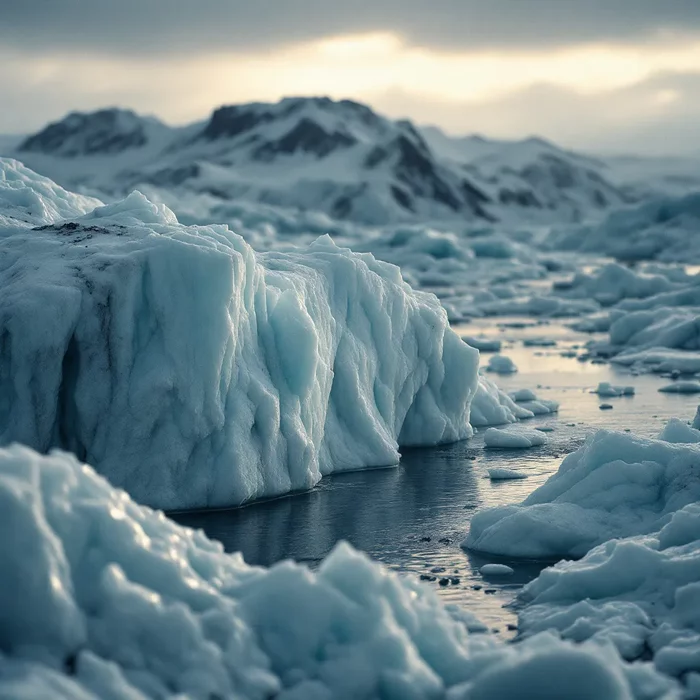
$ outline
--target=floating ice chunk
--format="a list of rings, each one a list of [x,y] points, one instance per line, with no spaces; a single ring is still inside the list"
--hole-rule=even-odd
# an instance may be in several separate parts
[[[667,442],[676,443],[700,443],[700,430],[694,428],[676,418],[670,420],[659,435],[659,439]]]
[[[633,396],[635,393],[635,388],[631,386],[615,386],[607,382],[601,382],[593,393],[598,395],[601,397],[610,397]]]
[[[502,344],[501,340],[492,338],[471,336],[461,336],[464,342],[478,350],[484,352],[500,352]]]
[[[491,235],[480,238],[472,239],[469,244],[474,254],[478,258],[484,258],[507,259],[514,257],[517,251],[516,247],[513,242],[502,236],[495,235]]]
[[[506,429],[490,428],[485,432],[484,439],[486,447],[497,448],[528,448],[541,445],[546,444],[547,438],[541,431],[525,429],[518,426]]]
[[[502,506],[478,512],[472,519],[469,534],[463,545],[467,548],[504,556],[543,559],[582,556],[593,547],[612,538],[655,532],[666,522],[670,515],[687,504],[700,500],[700,474],[696,468],[700,457],[700,445],[674,444],[660,440],[649,440],[624,434],[600,431],[586,440],[584,446],[564,459],[558,471],[519,505]]]
[[[521,405],[514,402],[506,393],[502,391],[487,377],[480,375],[476,394],[471,404],[470,420],[473,427],[483,427],[513,423],[519,420],[534,417],[534,413]]]
[[[610,327],[610,344],[619,348],[628,348],[651,349],[655,347],[673,348],[685,350],[700,350],[700,332],[695,311],[691,310],[661,307],[656,309],[617,313]]]
[[[627,366],[632,366],[638,369],[659,373],[677,371],[682,373],[693,374],[700,372],[700,352],[695,351],[671,349],[660,347],[656,347],[645,350],[626,350],[611,358],[611,362]]]
[[[523,389],[508,393],[510,398],[520,406],[529,411],[534,415],[546,415],[557,412],[559,408],[559,403],[553,400],[539,399],[533,391],[529,389]]]
[[[614,211],[599,223],[552,230],[547,240],[548,247],[556,249],[577,250],[613,257],[623,260],[636,260],[653,259],[686,263],[700,259],[700,248],[697,237],[700,215],[700,194],[694,192],[683,196],[664,196],[633,207],[627,207]]]
[[[700,430],[700,406],[698,406],[697,410],[696,408],[696,413],[692,423],[692,428]]]
[[[557,413],[559,409],[559,403],[552,400],[542,399],[538,399],[533,401],[526,401],[519,404],[522,407],[532,412],[536,416],[547,415]]]
[[[529,389],[520,389],[520,390],[509,392],[509,396],[516,402],[537,401],[537,396],[533,391]]]
[[[635,272],[627,267],[615,263],[609,263],[593,274],[577,273],[567,289],[554,290],[568,297],[590,299],[595,299],[604,306],[610,306],[624,299],[631,298],[646,298],[672,290],[677,287],[666,276]]]
[[[555,347],[557,344],[557,340],[541,337],[537,338],[527,338],[523,340],[523,345],[526,347]]]
[[[526,315],[559,318],[589,314],[599,310],[599,305],[593,300],[568,300],[547,296],[533,296],[525,300],[504,300],[481,305],[482,312],[487,315],[503,316],[518,315]]]
[[[510,567],[506,565],[500,564],[488,564],[481,567],[479,571],[482,575],[489,576],[508,576],[513,574],[514,570]]]
[[[515,480],[526,479],[527,475],[517,471],[505,468],[489,468],[488,471],[489,478],[492,480]]]
[[[510,374],[515,373],[518,371],[516,366],[511,359],[502,355],[498,354],[490,357],[488,364],[485,369],[489,372],[500,374]]]
[[[539,399],[535,402],[531,403],[525,403],[526,407],[530,408],[537,415],[541,415],[553,413],[557,413],[559,409],[559,403],[555,401],[546,399]],[[539,407],[536,407],[535,404],[539,404]]]
[[[538,578],[526,586],[520,595],[520,603],[528,603],[519,616],[519,632],[526,636],[544,630],[557,630],[563,637],[578,641],[591,640],[603,645],[613,644],[625,658],[634,659],[649,653],[658,670],[691,683],[690,675],[697,671],[697,660],[700,653],[700,629],[698,569],[700,565],[700,505],[693,503],[675,512],[661,531],[651,536],[612,540],[590,551],[582,560],[562,562],[543,571]],[[653,684],[650,679],[647,689],[651,697]]]
[[[700,393],[700,382],[696,381],[692,381],[678,381],[659,388],[658,392],[669,393],[689,394]]]

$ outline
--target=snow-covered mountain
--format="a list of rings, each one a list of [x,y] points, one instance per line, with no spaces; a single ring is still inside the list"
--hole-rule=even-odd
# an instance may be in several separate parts
[[[453,140],[435,129],[419,130],[408,121],[393,121],[354,101],[323,98],[287,98],[276,104],[258,103],[220,107],[205,121],[174,129],[150,117],[142,117],[128,110],[108,109],[86,114],[74,113],[27,138],[7,153],[67,187],[100,194],[121,195],[134,188],[165,191],[183,199],[200,194],[221,201],[250,201],[303,210],[318,210],[336,218],[372,224],[414,220],[455,219],[472,222],[501,220],[574,221],[593,216],[627,201],[624,189],[613,185],[599,173],[605,166],[592,159],[569,153],[543,141],[533,140],[510,145],[476,138]]]
[[[613,184],[608,177],[608,164],[603,160],[565,150],[541,138],[531,138],[514,141],[487,139],[477,135],[455,138],[448,136],[437,127],[425,127],[422,132],[433,151],[441,158],[462,165],[482,190],[494,201],[505,207],[517,207],[549,211],[561,218],[576,219],[587,214],[624,205],[635,199],[624,183]]]

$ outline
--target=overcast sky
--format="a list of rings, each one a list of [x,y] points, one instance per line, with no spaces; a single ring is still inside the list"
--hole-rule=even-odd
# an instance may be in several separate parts
[[[364,100],[388,115],[437,124],[453,134],[476,133],[511,139],[538,133],[572,147],[607,151],[700,152],[700,0],[358,0],[343,3],[327,0],[0,0],[0,133],[27,133],[70,111],[117,105],[156,115],[173,125],[203,118],[218,104],[315,94]]]

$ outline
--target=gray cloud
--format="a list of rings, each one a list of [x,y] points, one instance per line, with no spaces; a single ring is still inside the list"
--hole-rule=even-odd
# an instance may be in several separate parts
[[[437,124],[453,134],[480,133],[488,137],[505,138],[522,138],[533,135],[544,136],[569,148],[607,153],[635,153],[655,155],[700,155],[700,72],[694,73],[663,73],[632,86],[591,95],[584,95],[553,85],[537,85],[485,103],[426,101],[422,96],[396,92],[376,95],[372,101],[376,108],[396,118],[408,115],[415,121],[425,124]],[[673,95],[674,99],[667,101],[661,98]]]
[[[350,3],[321,0],[0,0],[0,44],[43,51],[65,50],[117,54],[187,54],[221,49],[246,51],[336,34],[372,30],[390,30],[399,32],[413,43],[447,49],[544,47],[602,40],[635,41],[652,38],[662,32],[700,32],[700,2],[696,0],[356,0]]]

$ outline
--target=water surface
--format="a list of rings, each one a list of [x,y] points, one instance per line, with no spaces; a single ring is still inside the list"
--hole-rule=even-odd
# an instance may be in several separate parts
[[[465,606],[495,631],[505,636],[512,633],[516,614],[502,606],[512,600],[519,586],[535,577],[543,564],[507,562],[516,569],[514,577],[486,580],[479,573],[480,565],[495,560],[467,553],[460,548],[474,513],[481,508],[520,501],[555,472],[564,456],[580,446],[587,435],[601,428],[625,430],[648,437],[656,436],[670,417],[693,418],[699,397],[658,393],[658,388],[671,380],[653,375],[631,376],[628,370],[610,365],[579,361],[576,357],[562,357],[562,353],[583,352],[583,344],[590,338],[558,325],[526,324],[520,319],[492,319],[457,328],[458,332],[497,335],[505,342],[502,352],[512,358],[520,370],[516,375],[492,377],[505,391],[531,387],[540,397],[560,401],[560,414],[527,421],[528,427],[552,428],[547,445],[527,450],[485,450],[481,433],[471,440],[438,448],[405,450],[399,467],[332,475],[308,492],[230,510],[183,513],[173,516],[183,524],[204,529],[209,536],[222,542],[227,551],[241,551],[249,564],[268,566],[288,558],[316,567],[339,540],[344,540],[393,569],[414,577],[435,577],[424,584],[434,587],[445,599]],[[601,381],[636,386],[636,396],[604,400],[589,392]],[[516,481],[492,482],[487,478],[487,468],[501,466],[521,470],[529,478]],[[524,338],[554,338],[558,345],[549,348],[523,347]],[[600,410],[601,403],[613,404],[613,410]]]

